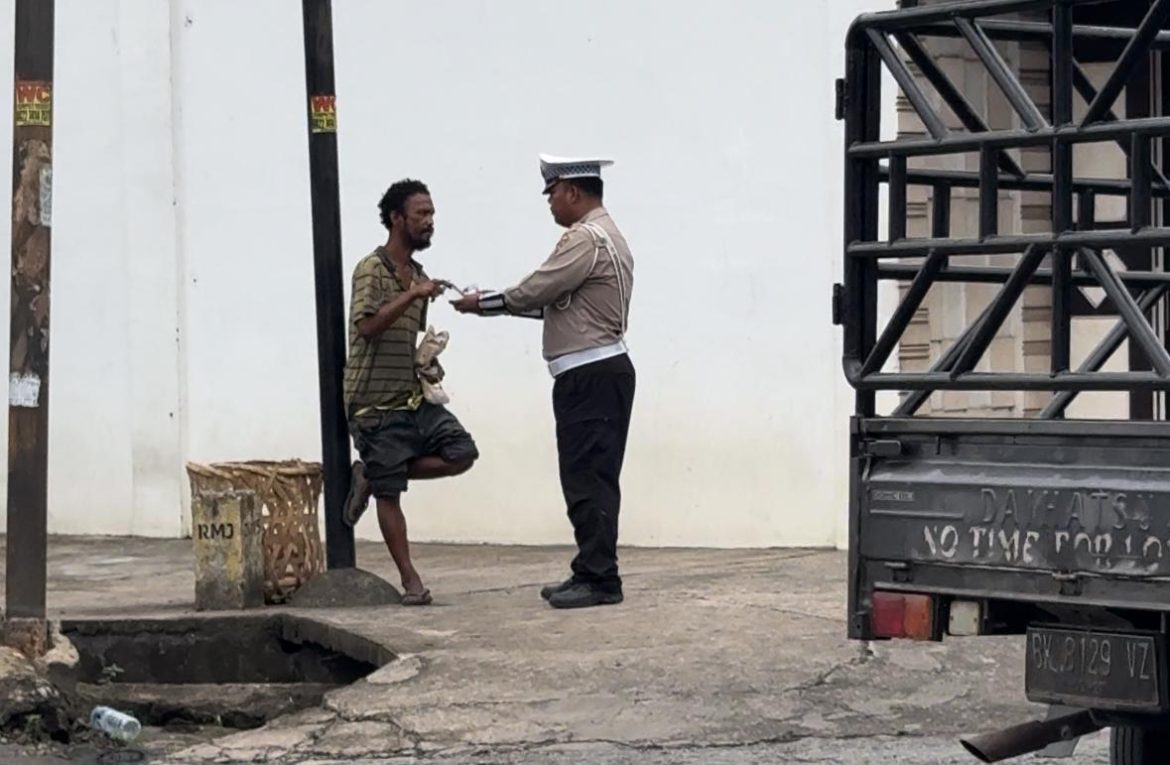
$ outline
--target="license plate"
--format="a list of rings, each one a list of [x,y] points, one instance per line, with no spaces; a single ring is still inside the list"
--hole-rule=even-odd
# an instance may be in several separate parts
[[[1160,642],[1153,636],[1146,635],[1052,628],[1030,627],[1027,631],[1025,686],[1028,700],[1042,703],[1055,703],[1098,709],[1137,710],[1160,710],[1163,706]]]

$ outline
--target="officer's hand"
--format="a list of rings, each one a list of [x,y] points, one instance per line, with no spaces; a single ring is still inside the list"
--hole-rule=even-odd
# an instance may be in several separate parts
[[[451,301],[452,305],[457,312],[464,313],[479,313],[479,297],[480,293],[475,292],[465,294],[459,298]]]
[[[414,295],[418,298],[429,299],[433,300],[442,294],[446,287],[440,282],[431,280],[427,280],[413,284],[411,288]]]

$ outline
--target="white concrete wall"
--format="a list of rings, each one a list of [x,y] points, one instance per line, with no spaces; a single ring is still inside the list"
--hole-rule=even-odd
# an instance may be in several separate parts
[[[640,382],[625,476],[622,539],[627,544],[738,546],[832,544],[844,538],[846,427],[851,398],[841,382],[839,332],[829,324],[829,288],[840,277],[842,129],[833,119],[833,81],[843,70],[844,32],[855,13],[888,5],[878,0],[834,0],[813,4],[744,0],[729,4],[605,0],[584,6],[526,0],[414,4],[351,0],[335,4],[345,273],[384,236],[374,206],[388,183],[408,175],[430,184],[439,210],[435,247],[423,254],[431,273],[464,283],[504,287],[541,262],[559,236],[540,193],[536,153],[605,153],[618,161],[608,174],[607,204],[631,243],[638,266],[630,338]],[[299,6],[280,0],[59,0],[52,360],[51,524],[53,532],[175,534],[184,530],[184,460],[318,457],[315,334]],[[539,359],[539,326],[522,320],[461,318],[440,303],[431,320],[453,336],[444,358],[453,408],[477,438],[484,458],[465,478],[413,487],[406,499],[414,539],[562,544],[572,539],[557,485],[549,379]],[[11,38],[12,0],[0,0],[0,32]],[[0,99],[10,98],[11,62],[0,59]],[[361,537],[378,536],[373,517],[358,526]]]
[[[170,122],[169,13],[166,3],[65,0],[57,4],[55,94],[55,182],[51,322],[49,521],[51,531],[117,534],[177,535],[181,530],[182,465],[177,271],[180,265],[175,240]],[[11,52],[14,1],[0,1],[0,34]],[[11,103],[12,63],[11,55],[0,57],[0,102]],[[11,146],[11,118],[0,120],[0,144]],[[3,151],[3,174],[9,178],[11,153]],[[0,313],[8,317],[8,289],[4,289]],[[0,236],[7,243],[10,226],[6,215]],[[7,359],[8,331],[0,341]],[[0,479],[6,490],[7,470],[0,470]]]

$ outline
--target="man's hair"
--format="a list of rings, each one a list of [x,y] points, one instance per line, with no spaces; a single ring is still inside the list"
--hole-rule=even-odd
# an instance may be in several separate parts
[[[404,213],[407,200],[415,194],[429,194],[429,189],[423,182],[408,178],[395,182],[385,193],[379,203],[381,221],[387,230],[392,229],[391,213],[396,212],[400,214]]]
[[[586,194],[601,200],[603,199],[603,194],[604,184],[600,177],[565,178],[564,182],[577,188]]]

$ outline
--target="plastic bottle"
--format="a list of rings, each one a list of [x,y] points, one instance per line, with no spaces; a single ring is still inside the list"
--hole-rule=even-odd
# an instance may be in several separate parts
[[[92,728],[103,732],[115,739],[123,741],[129,741],[134,739],[141,733],[141,725],[136,718],[109,707],[97,706],[92,711],[90,717],[90,724]]]

